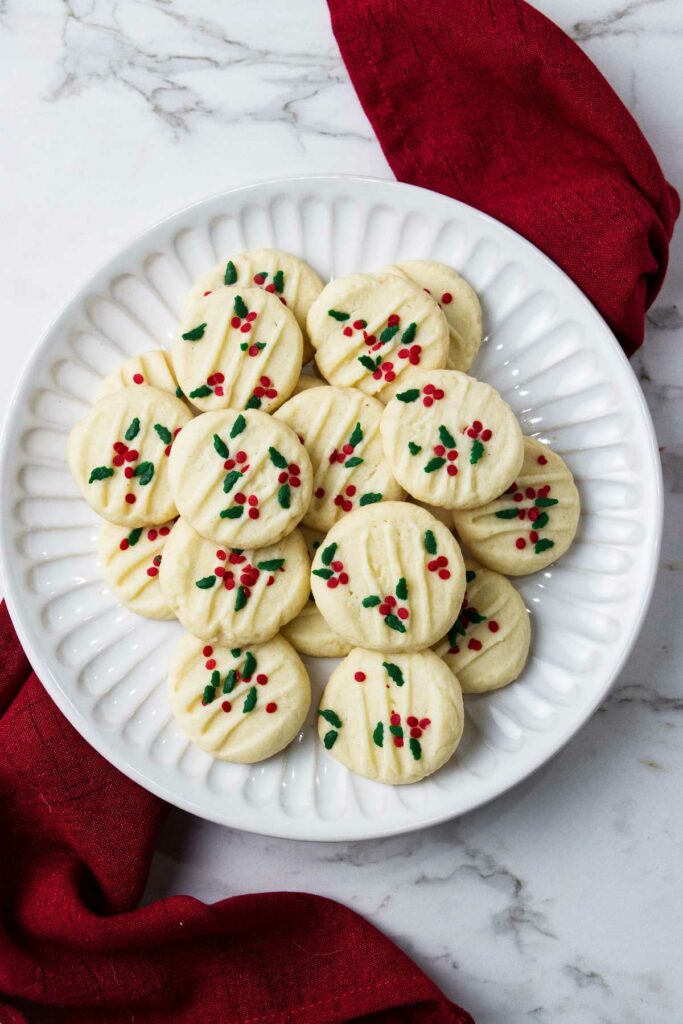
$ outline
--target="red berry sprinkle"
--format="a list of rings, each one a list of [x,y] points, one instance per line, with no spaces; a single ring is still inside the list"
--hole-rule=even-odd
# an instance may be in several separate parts
[[[139,385],[144,383],[144,378],[142,374],[138,373],[135,373],[132,378],[134,383]]]
[[[203,656],[208,657],[210,657],[213,652],[213,649],[211,645],[206,645],[203,649]]]
[[[548,460],[546,456],[544,455],[539,455],[537,459],[538,464],[542,465],[546,465]]]
[[[387,325],[390,327],[398,325],[400,321],[400,317],[397,314],[393,314],[388,317],[387,321]]]
[[[128,493],[130,494],[126,494],[125,499],[126,503],[130,504],[134,504],[136,501],[136,497],[134,494]]]
[[[226,700],[222,702],[221,707],[223,711],[227,713],[231,711],[232,706],[230,702],[231,701]]]
[[[451,293],[446,292],[441,295],[441,303],[445,305],[449,305],[452,301],[453,298]]]
[[[274,713],[277,709],[277,703],[273,702],[269,702],[266,706],[266,712],[270,714]]]
[[[519,538],[515,541],[517,549],[522,550],[526,547],[526,542],[524,538]]]
[[[268,681],[268,676],[263,673],[259,673],[256,678],[256,682],[260,685],[266,685]]]
[[[360,682],[364,682],[366,679],[366,675],[365,673],[361,671],[357,671],[354,675],[355,682],[356,681],[360,683]]]
[[[119,546],[121,550],[125,551],[130,547],[129,542],[127,538],[123,538],[120,542]]]
[[[488,624],[488,628],[490,632],[494,633],[498,632],[499,628],[499,624],[495,620],[491,620]]]
[[[324,488],[320,487],[319,487],[315,490],[314,494],[316,498],[320,499],[324,497],[325,493],[325,492]]]
[[[207,670],[211,670],[215,669],[216,665],[216,663],[215,659],[211,658],[210,659],[206,661],[205,666]]]
[[[468,642],[468,648],[475,651],[478,651],[482,649],[482,643],[475,638],[471,638]]]

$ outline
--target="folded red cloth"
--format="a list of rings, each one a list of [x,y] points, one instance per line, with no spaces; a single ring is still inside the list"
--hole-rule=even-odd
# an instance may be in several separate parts
[[[0,890],[0,1024],[94,1024],[179,1024],[322,1024],[346,1021],[473,1024],[471,1016],[448,1001],[413,962],[369,923],[340,904],[311,894],[275,893],[232,897],[210,906],[185,896],[171,897],[138,909],[163,813],[162,803],[112,767],[78,735],[46,694],[25,658],[4,605],[0,607]]]
[[[629,355],[643,342],[645,312],[655,298],[666,271],[669,242],[680,204],[637,124],[595,66],[559,28],[522,0],[328,0],[333,28],[351,78],[396,177],[457,198],[497,218],[528,238],[568,273],[601,312]]]

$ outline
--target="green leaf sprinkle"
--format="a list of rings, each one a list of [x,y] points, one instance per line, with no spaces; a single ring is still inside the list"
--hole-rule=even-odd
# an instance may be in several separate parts
[[[237,271],[234,263],[230,259],[226,264],[224,275],[224,284],[228,286],[235,284],[237,280]]]
[[[338,729],[341,729],[343,724],[337,713],[331,709],[319,709],[318,714],[331,725]]]
[[[391,734],[399,738],[403,738],[404,733],[403,732],[403,728],[399,725],[390,725],[389,730]]]
[[[241,655],[241,648],[235,648],[230,650],[230,653],[233,658],[239,658]]]
[[[393,614],[388,614],[384,620],[386,625],[397,632],[402,633],[406,633],[406,628],[398,617]]]
[[[461,609],[461,617],[463,617],[473,624],[478,624],[486,620],[487,617],[480,614],[475,608],[469,607]]]
[[[326,732],[323,738],[323,743],[326,749],[329,750],[332,748],[338,737],[338,732],[334,730],[330,730]]]
[[[384,731],[384,727],[381,721],[376,725],[372,735],[373,740],[376,746],[383,748]]]
[[[403,686],[405,681],[401,670],[399,666],[393,663],[383,662],[383,666],[394,683],[399,687]]]
[[[233,470],[227,473],[224,479],[223,488],[224,493],[228,494],[233,488],[237,482],[237,481],[241,479],[243,474],[239,471]]]
[[[312,574],[317,576],[325,580],[331,579],[334,574],[332,570],[328,569],[317,569],[312,571]]]
[[[438,431],[440,440],[443,445],[448,448],[456,448],[456,442],[454,437],[444,425],[439,425]]]
[[[409,745],[413,758],[418,762],[421,758],[421,746],[419,741],[415,738],[411,737],[409,741]]]
[[[454,647],[457,643],[458,636],[463,637],[467,634],[464,626],[458,618],[453,624],[448,634],[449,643]]]
[[[480,460],[484,453],[484,446],[480,440],[477,439],[473,440],[470,452],[470,464],[474,465]]]
[[[202,385],[189,393],[189,398],[203,397],[207,397],[213,393],[213,389],[207,385]]]
[[[284,272],[280,269],[274,274],[273,279],[273,284],[277,293],[280,294],[284,291]]]
[[[325,547],[321,555],[321,560],[324,566],[329,566],[333,560],[337,549],[337,543],[333,543]]]
[[[215,698],[216,694],[215,688],[211,685],[207,685],[204,689],[203,694],[203,704],[206,705],[210,704]]]
[[[328,316],[340,322],[346,321],[350,318],[350,314],[345,312],[338,311],[331,308],[328,312]]]
[[[140,422],[139,418],[135,417],[131,422],[129,426],[124,435],[125,440],[132,441],[138,434],[140,430]]]
[[[255,707],[257,703],[257,690],[256,686],[252,686],[248,692],[243,703],[242,712],[247,713],[251,712]]]
[[[472,570],[467,570],[466,573],[466,582],[473,582],[476,577],[476,573]]]
[[[237,295],[234,300],[234,311],[237,316],[241,318],[246,317],[249,311],[246,305],[241,296]]]
[[[235,687],[237,683],[237,674],[236,670],[232,669],[227,673],[225,680],[223,688],[223,693],[228,694],[232,692]]]
[[[410,450],[411,455],[415,456],[422,451],[422,447],[414,442],[410,441],[408,444],[409,452]]]
[[[362,606],[366,608],[370,608],[378,606],[381,602],[380,597],[375,595],[370,595],[362,600]]]
[[[251,651],[248,651],[245,656],[245,660],[241,670],[241,674],[243,681],[248,682],[257,668],[257,659]]]
[[[364,462],[363,458],[355,456],[348,459],[344,464],[344,468],[353,468],[363,463]]]
[[[218,434],[213,434],[213,445],[216,452],[221,458],[225,459],[229,458],[229,449],[228,447]]]
[[[424,536],[424,542],[426,553],[433,555],[437,553],[437,543],[433,531],[427,530]]]
[[[262,403],[260,398],[254,395],[252,395],[249,399],[245,405],[245,410],[257,409],[261,408]]]
[[[234,610],[237,612],[243,609],[246,605],[248,601],[248,597],[245,588],[240,585],[237,589]]]
[[[149,484],[153,478],[154,474],[154,466],[152,462],[148,461],[143,461],[137,465],[134,471],[134,476],[139,479],[139,482],[143,487]]]
[[[360,422],[357,422],[349,438],[349,444],[355,448],[363,439],[363,433]]]
[[[419,389],[409,389],[405,391],[400,393],[395,396],[399,401],[406,403],[411,403],[416,401],[419,397],[420,393]]]
[[[170,444],[172,440],[172,434],[170,430],[166,427],[160,424],[154,424],[154,429],[164,444]]]
[[[495,515],[497,518],[506,519],[512,519],[518,517],[518,510],[515,508],[508,508],[496,512]]]
[[[401,577],[398,582],[396,586],[395,591],[396,597],[402,600],[406,600],[408,596],[408,591],[407,582],[405,577]]]
[[[391,325],[393,326],[388,326],[383,329],[379,336],[380,343],[386,343],[392,340],[394,336],[398,333],[399,329],[399,325]]]
[[[401,343],[405,345],[411,344],[415,337],[417,328],[417,324],[413,322],[408,325],[401,338]]]
[[[108,478],[114,476],[114,469],[110,467],[102,466],[100,467],[92,468],[89,479],[89,485],[96,481],[100,481]]]
[[[175,390],[175,396],[180,399],[184,398],[184,392],[183,392],[181,387],[177,386]]]
[[[427,463],[424,468],[424,473],[431,473],[439,469],[444,465],[446,460],[442,457],[432,457]]]
[[[534,549],[535,553],[539,554],[546,550],[554,547],[554,541],[544,538],[536,542]]]
[[[236,505],[223,510],[219,513],[220,518],[229,519],[236,519],[242,517],[244,509],[242,505]]]
[[[246,421],[243,415],[239,414],[234,422],[229,435],[231,439],[233,439],[243,432],[246,427]]]
[[[381,493],[368,492],[361,497],[359,503],[361,507],[371,504],[376,503],[381,501],[383,496]]]
[[[140,527],[133,530],[129,533],[127,538],[129,546],[135,546],[138,542],[144,530]]]
[[[211,674],[211,685],[214,687],[218,687],[220,683],[220,674],[218,670],[214,670]]]
[[[285,558],[280,558],[278,559],[271,559],[258,562],[257,567],[260,571],[271,572],[277,572],[285,563]]]
[[[535,499],[534,505],[537,507],[550,507],[558,504],[558,499],[549,498],[545,497],[540,497]]]
[[[268,449],[271,462],[279,469],[287,469],[288,464],[286,459],[275,447],[271,446]]]
[[[291,502],[291,492],[289,484],[284,483],[279,487],[277,496],[279,505],[284,509],[289,509]]]
[[[194,342],[200,340],[204,334],[208,323],[203,323],[187,332],[182,335],[183,340]]]
[[[549,517],[547,513],[543,512],[537,518],[532,524],[532,528],[538,530],[542,529],[547,525],[549,521]]]
[[[216,581],[215,575],[211,575],[200,579],[195,582],[196,587],[200,589],[209,589],[213,587]]]
[[[370,357],[366,355],[358,356],[358,360],[365,369],[373,374],[378,364]]]

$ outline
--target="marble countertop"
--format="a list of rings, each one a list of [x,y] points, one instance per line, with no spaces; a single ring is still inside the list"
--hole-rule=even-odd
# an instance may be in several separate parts
[[[464,819],[403,837],[361,843],[305,844],[238,834],[173,810],[167,822],[152,869],[147,898],[184,891],[210,902],[235,893],[296,888],[335,897],[370,918],[421,964],[449,994],[471,1010],[479,1024],[587,1024],[670,1024],[683,1018],[683,973],[680,969],[683,829],[680,792],[683,775],[683,633],[680,629],[683,557],[675,526],[683,510],[683,360],[683,230],[678,226],[667,283],[649,315],[646,348],[634,361],[658,432],[666,485],[666,523],[658,584],[646,623],[626,668],[601,709],[562,753],[524,785]],[[238,184],[283,174],[337,171],[392,176],[355,96],[334,42],[323,0],[301,0],[279,5],[261,0],[6,0],[0,4],[0,56],[7,83],[2,102],[5,185],[1,195],[3,264],[0,293],[5,320],[0,405],[4,409],[23,363],[63,303],[102,261],[148,225],[195,200]],[[536,5],[569,32],[601,69],[636,116],[674,184],[683,186],[683,78],[680,71],[683,7],[679,0],[543,0]]]

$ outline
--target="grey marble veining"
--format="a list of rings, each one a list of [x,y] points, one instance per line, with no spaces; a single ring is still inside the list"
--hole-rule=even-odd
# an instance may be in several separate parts
[[[255,890],[300,889],[335,897],[369,917],[408,952],[483,1024],[588,1024],[674,1024],[683,1019],[683,978],[680,972],[683,822],[680,795],[683,761],[682,607],[683,417],[683,233],[678,229],[666,284],[647,318],[647,344],[633,362],[650,408],[661,448],[666,492],[666,523],[657,588],[643,631],[612,693],[585,728],[552,762],[510,793],[462,819],[424,831],[369,843],[305,844],[235,833],[172,810],[164,829],[145,898],[185,891],[208,901]],[[211,192],[277,174],[341,171],[391,176],[345,73],[322,0],[295,0],[285,5],[259,0],[6,0],[0,4],[0,58],[8,82],[2,101],[5,186],[2,196],[4,258],[0,286],[4,314],[3,409],[28,352],[67,297],[108,255],[156,220]],[[537,4],[587,51],[634,113],[674,183],[683,184],[683,83],[680,70],[683,6],[679,0],[543,0]]]

